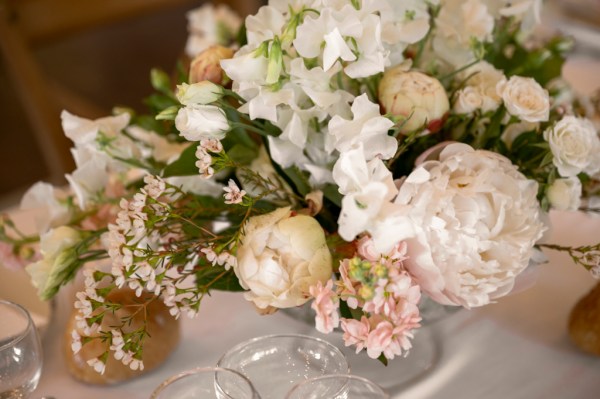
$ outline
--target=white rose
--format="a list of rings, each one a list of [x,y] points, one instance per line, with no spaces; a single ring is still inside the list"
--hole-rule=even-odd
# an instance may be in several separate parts
[[[69,227],[61,226],[42,235],[40,239],[40,251],[42,256],[42,260],[26,266],[26,270],[31,276],[33,285],[38,289],[38,295],[44,300],[50,299],[58,290],[60,284],[66,276],[65,273],[70,273],[69,267],[77,260],[74,248],[80,241],[80,234],[75,230]]]
[[[591,121],[584,118],[579,118],[572,116],[566,116],[552,127],[547,129],[544,133],[545,140],[549,143],[553,156],[553,162],[561,176],[566,177],[575,176],[582,172],[592,175],[600,170],[600,140],[596,131]]]
[[[406,240],[409,258],[405,263],[407,268],[428,295],[443,304],[471,307],[481,306],[508,293],[513,286],[516,276],[527,267],[535,243],[542,235],[545,226],[541,221],[536,182],[525,178],[508,159],[496,153],[474,149],[465,144],[455,143],[445,147],[440,154],[439,161],[426,161],[411,173],[401,187],[395,202],[412,207],[410,214],[414,222],[416,236]]]
[[[503,80],[498,83],[497,88],[498,94],[502,97],[505,106],[510,114],[516,116],[523,121],[534,122],[542,122],[547,121],[549,117],[550,103],[548,92],[543,87],[532,78],[513,76],[508,80]]]
[[[379,101],[386,112],[396,116],[402,116],[409,119],[403,125],[401,131],[405,133],[417,130],[437,120],[441,120],[449,109],[449,101],[445,89],[437,79],[416,71],[405,72],[405,65],[400,65],[385,72],[379,84]]]
[[[496,87],[499,82],[505,79],[503,72],[493,67],[494,66],[485,61],[481,61],[466,70],[461,75],[461,79],[468,79],[466,82],[466,87],[470,87],[478,93],[481,98],[482,102],[480,107],[483,112],[493,111],[497,109],[502,102],[502,100],[497,92]]]
[[[564,178],[556,179],[551,186],[548,187],[546,195],[552,207],[558,210],[578,210],[581,204],[582,186],[581,182],[578,177],[570,177],[568,178]]]
[[[177,86],[176,96],[179,102],[184,105],[200,104],[205,105],[216,101],[223,96],[223,88],[209,81],[205,80],[197,83],[191,84],[184,83]]]
[[[270,213],[250,218],[244,228],[244,233],[237,251],[237,264],[234,269],[242,287],[249,290],[245,295],[246,299],[253,302],[258,308],[263,309],[270,307],[283,308],[300,306],[309,300],[309,287],[320,281],[324,284],[332,275],[332,261],[323,230],[319,223],[314,218],[304,215],[292,216],[290,207],[278,209]]]
[[[456,101],[453,108],[454,112],[461,114],[469,114],[474,112],[477,110],[482,108],[483,104],[483,98],[477,90],[471,86],[467,86],[460,90],[456,93],[457,97]]]
[[[220,140],[224,138],[226,133],[229,129],[229,124],[224,112],[220,108],[210,105],[189,105],[179,110],[175,120],[175,124],[177,129],[183,137],[190,141],[199,141],[204,138],[212,138]]]

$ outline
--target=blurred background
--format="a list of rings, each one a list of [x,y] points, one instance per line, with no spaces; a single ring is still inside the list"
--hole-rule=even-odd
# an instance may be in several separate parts
[[[150,93],[149,74],[151,68],[156,66],[170,72],[183,52],[187,36],[185,13],[203,4],[202,0],[0,0],[0,209],[14,203],[30,185],[39,180],[60,184],[64,182],[64,174],[72,170],[73,166],[69,152],[70,141],[61,134],[59,113],[62,108],[87,118],[107,116],[114,105],[124,105],[143,111],[142,99]],[[580,52],[600,58],[600,0],[546,0],[545,26],[560,29],[577,38]],[[259,0],[223,0],[243,15],[256,11],[263,1]]]

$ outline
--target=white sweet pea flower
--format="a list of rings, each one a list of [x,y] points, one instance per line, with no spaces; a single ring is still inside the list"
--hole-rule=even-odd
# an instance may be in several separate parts
[[[440,0],[441,9],[435,22],[436,30],[433,41],[433,49],[435,54],[454,67],[462,67],[475,59],[471,46],[473,40],[484,42],[491,41],[494,25],[494,18],[490,13],[486,4],[481,0]]]
[[[266,87],[260,87],[258,94],[240,107],[239,111],[246,113],[250,116],[251,119],[266,119],[276,124],[278,120],[278,106],[293,103],[294,99],[294,91],[289,87],[285,87],[277,91],[273,91]]]
[[[61,201],[67,194],[47,183],[41,182],[37,182],[25,193],[21,200],[20,205],[21,210],[33,211],[36,230],[38,234],[46,233],[50,228],[59,226],[68,223],[71,217],[71,211],[67,205]]]
[[[175,125],[181,136],[185,137],[188,141],[199,141],[204,138],[213,138],[219,140],[223,138],[230,127],[227,119],[223,110],[216,106],[208,105],[189,105],[180,109],[175,119]]]
[[[581,204],[582,188],[582,184],[578,177],[570,177],[566,178],[561,178],[557,179],[547,188],[546,195],[552,208],[563,211],[567,210],[571,211],[578,210]]]
[[[266,40],[271,40],[276,36],[280,36],[286,20],[282,12],[276,8],[271,6],[262,6],[255,15],[249,15],[246,19],[246,32],[248,44],[253,47],[257,47]]]
[[[553,156],[553,163],[557,168],[560,175],[564,177],[572,177],[577,175],[582,172],[592,175],[600,170],[600,140],[597,132],[590,120],[583,118],[579,118],[572,116],[566,116],[544,132],[544,138],[549,143]]]
[[[238,51],[233,58],[221,60],[221,66],[229,78],[234,81],[234,89],[238,89],[242,93],[246,90],[252,88],[256,89],[259,85],[265,85],[268,65],[268,59],[263,55],[254,54],[250,48],[246,46]]]
[[[186,54],[192,58],[211,46],[218,45],[226,46],[237,33],[241,26],[242,21],[240,17],[225,4],[214,5],[208,3],[200,7],[192,10],[187,13],[188,26],[187,27],[189,34],[185,49]]]
[[[439,303],[469,307],[481,306],[510,292],[517,275],[526,268],[532,255],[534,244],[541,238],[545,228],[540,216],[536,182],[525,178],[508,159],[496,153],[480,150],[475,150],[466,144],[455,143],[446,146],[439,155],[439,160],[426,161],[411,173],[401,186],[395,202],[410,207],[410,215],[415,227],[415,236],[406,240],[409,258],[404,264],[423,290]]]
[[[486,0],[486,4],[492,13],[496,18],[501,17],[511,17],[521,22],[521,32],[530,33],[536,25],[538,25],[541,21],[541,16],[542,0]]]
[[[26,271],[30,274],[33,285],[37,288],[39,297],[44,300],[48,300],[57,292],[59,287],[65,276],[63,275],[72,264],[77,260],[74,248],[81,240],[79,232],[67,226],[61,226],[57,228],[49,231],[40,237],[40,251],[42,256],[42,260],[26,266]]]
[[[70,174],[66,174],[65,176],[78,201],[78,205],[82,210],[86,208],[89,203],[101,193],[104,192],[109,180],[109,175],[107,171],[107,162],[101,157],[96,156],[91,158],[81,165],[74,171]]]
[[[127,112],[113,117],[106,117],[93,120],[82,118],[72,114],[67,111],[63,110],[61,114],[62,127],[66,136],[74,142],[76,146],[91,145],[95,145],[99,131],[108,137],[115,137],[129,124],[130,116]]]
[[[170,163],[178,159],[181,154],[190,144],[188,143],[181,143],[169,141],[167,138],[155,132],[146,130],[138,126],[131,125],[126,129],[128,134],[147,145],[146,151],[142,150],[142,155],[145,157],[151,157],[160,162]]]
[[[245,298],[253,303],[260,309],[266,309],[270,307],[281,308],[300,306],[310,299],[309,288],[319,281],[325,283],[332,275],[332,261],[322,227],[314,218],[304,215],[293,216],[289,207],[278,209],[270,213],[250,218],[244,227],[244,233],[237,251],[237,264],[233,267],[241,285],[249,291],[245,293]]]
[[[393,127],[394,123],[380,114],[379,106],[369,100],[365,93],[355,99],[352,105],[353,119],[348,120],[336,115],[329,122],[328,126],[330,135],[334,138],[333,143],[334,148],[341,152],[345,152],[363,143],[366,158],[371,159],[375,157],[379,157],[383,159],[388,159],[394,156],[398,145],[396,139],[388,135],[388,131]]]
[[[531,122],[543,122],[549,120],[550,100],[548,92],[538,83],[533,78],[529,78],[517,76],[513,76],[508,80],[502,80],[497,85],[497,93],[501,96],[505,106],[510,114],[515,116],[524,121]]]

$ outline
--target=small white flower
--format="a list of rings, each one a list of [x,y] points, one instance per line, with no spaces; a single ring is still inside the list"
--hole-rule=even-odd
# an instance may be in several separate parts
[[[180,109],[175,119],[175,124],[177,129],[183,137],[190,141],[199,141],[206,138],[223,139],[230,127],[223,110],[218,107],[211,105],[190,105]]]
[[[103,361],[98,358],[93,358],[89,360],[88,359],[87,364],[92,367],[93,367],[95,371],[101,374],[104,374],[106,366],[106,365]]]
[[[71,344],[71,348],[74,354],[76,354],[81,350],[82,346],[81,337],[77,330],[72,330],[71,334],[72,340]]]
[[[579,209],[581,203],[582,185],[578,177],[574,176],[574,177],[556,179],[551,186],[548,187],[546,194],[551,206],[555,209],[560,210],[569,210],[573,211]]]
[[[566,116],[555,125],[547,129],[544,133],[545,140],[549,143],[553,156],[553,163],[557,168],[560,175],[564,177],[571,177],[583,172],[592,175],[600,170],[600,140],[592,122],[587,119],[570,116]]]
[[[543,122],[549,119],[550,101],[548,92],[538,83],[533,78],[529,78],[518,76],[513,76],[508,80],[502,80],[497,85],[497,93],[501,96],[505,106],[510,114],[515,116],[524,121],[531,122]]]
[[[224,196],[226,204],[238,204],[242,202],[243,196],[247,194],[245,191],[240,189],[232,178],[228,182],[228,186],[224,187],[223,189],[225,192]]]

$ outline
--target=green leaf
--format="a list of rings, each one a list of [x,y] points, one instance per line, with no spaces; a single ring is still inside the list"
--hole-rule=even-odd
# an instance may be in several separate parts
[[[234,161],[240,164],[245,165],[250,164],[253,160],[257,158],[258,154],[256,147],[250,148],[244,145],[236,144],[227,151],[227,155]]]
[[[154,68],[151,70],[151,74],[150,78],[152,87],[156,90],[160,92],[169,96],[172,96],[171,84],[171,80],[169,76],[163,71],[159,69]]]
[[[166,166],[163,170],[162,177],[181,176],[187,176],[200,174],[195,164],[197,160],[195,153],[197,148],[195,145],[191,145],[185,149],[177,160],[170,164]]]
[[[305,196],[311,191],[311,187],[308,179],[306,175],[296,166],[292,166],[287,168],[283,169],[284,173],[288,176],[296,188],[296,189],[301,196]]]
[[[149,107],[155,112],[158,113],[172,106],[176,106],[180,105],[178,101],[173,98],[163,95],[155,93],[149,96],[144,99],[144,103]]]
[[[238,279],[233,270],[230,270],[221,275],[224,271],[224,268],[217,266],[212,266],[208,265],[200,269],[196,274],[196,285],[201,288],[201,287],[209,285],[208,290],[213,289],[223,291],[229,291],[236,292],[245,291],[241,286]]]
[[[155,116],[156,120],[174,120],[180,108],[181,107],[175,106],[170,106],[162,111],[157,115]]]
[[[341,204],[343,196],[339,192],[338,187],[332,184],[327,184],[322,190],[325,197],[336,205],[341,208]]]
[[[340,299],[339,305],[340,313],[341,317],[348,319],[353,319],[353,316],[350,309],[345,301],[341,300]]]
[[[147,115],[140,115],[133,118],[132,125],[140,126],[142,128],[149,131],[153,131],[160,134],[164,134],[164,129],[162,123],[156,120],[153,116]]]
[[[377,361],[378,359],[383,365],[387,367],[388,365],[388,360],[383,353],[378,357]]]
[[[505,113],[505,109],[502,105],[494,114],[491,119],[490,123],[485,131],[481,135],[477,136],[473,144],[473,148],[487,148],[488,145],[493,142],[500,138],[501,132],[501,123]]]

